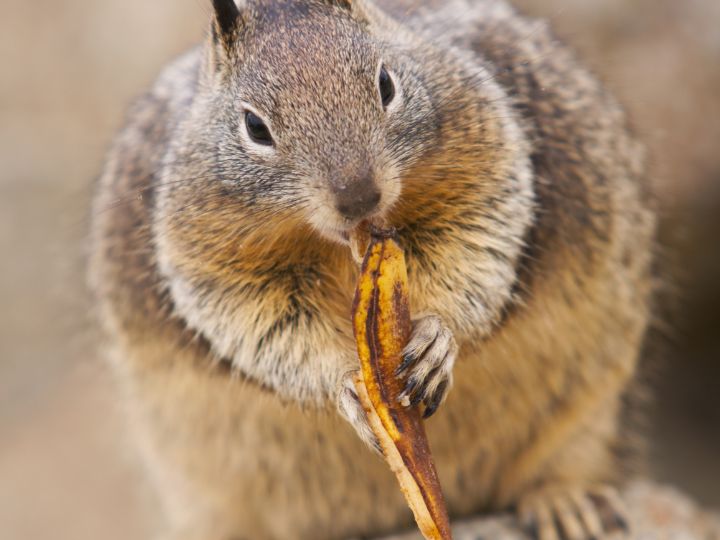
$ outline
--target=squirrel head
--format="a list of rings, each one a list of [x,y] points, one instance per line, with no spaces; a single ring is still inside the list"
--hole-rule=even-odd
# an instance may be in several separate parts
[[[260,215],[263,208],[276,214],[283,208],[327,238],[342,241],[361,220],[387,214],[400,196],[402,174],[430,145],[437,131],[432,102],[422,81],[424,75],[412,58],[412,43],[397,43],[401,31],[393,20],[365,0],[258,0],[245,2],[214,0],[214,16],[191,118],[181,129],[183,136],[173,158],[185,167],[172,167],[172,177],[203,177],[221,185],[239,201],[244,200]],[[198,161],[211,166],[208,171],[191,170]]]
[[[171,139],[157,197],[156,232],[177,270],[179,258],[194,266],[213,263],[226,270],[246,246],[255,254],[279,251],[276,244],[284,238],[290,248],[303,238],[327,246],[345,244],[349,232],[363,220],[381,218],[400,228],[436,217],[466,219],[479,211],[483,197],[492,202],[506,195],[508,179],[518,176],[512,168],[527,158],[504,92],[486,69],[434,35],[427,39],[381,10],[369,0],[214,0],[213,20],[194,87],[187,92],[187,105]],[[459,195],[470,189],[474,191],[463,208]]]

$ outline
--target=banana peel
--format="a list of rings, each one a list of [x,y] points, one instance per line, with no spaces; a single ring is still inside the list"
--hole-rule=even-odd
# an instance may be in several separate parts
[[[362,265],[353,305],[353,326],[361,367],[360,373],[355,381],[356,390],[367,415],[370,425],[380,444],[386,460],[396,476],[407,502],[424,537],[429,540],[447,540],[452,538],[443,496],[426,435],[419,406],[407,408],[398,402],[398,397],[403,390],[405,381],[397,377],[395,373],[402,360],[402,352],[410,337],[411,325],[408,295],[408,283],[404,252],[396,240],[394,232],[374,230],[370,235],[369,242]]]

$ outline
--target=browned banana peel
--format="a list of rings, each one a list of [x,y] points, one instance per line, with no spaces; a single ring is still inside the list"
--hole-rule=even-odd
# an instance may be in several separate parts
[[[401,489],[425,539],[440,540],[451,539],[449,521],[441,489],[425,432],[419,406],[406,408],[397,402],[405,383],[395,373],[402,359],[402,352],[410,337],[411,323],[409,308],[407,274],[403,250],[394,238],[394,233],[374,230],[371,236],[362,266],[353,306],[353,325],[361,366],[361,373],[355,381],[356,388],[372,429],[379,441],[387,462],[399,481]]]

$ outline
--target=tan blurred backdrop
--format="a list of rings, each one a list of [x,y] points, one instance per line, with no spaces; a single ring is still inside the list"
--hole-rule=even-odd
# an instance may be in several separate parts
[[[97,360],[98,339],[84,282],[84,242],[88,229],[88,207],[93,179],[100,169],[104,152],[129,100],[150,83],[162,64],[203,37],[210,0],[37,1],[5,0],[0,25],[0,424],[0,538],[78,540],[148,538],[161,526],[160,508],[129,445],[107,367]],[[719,0],[518,0],[526,11],[550,18],[564,40],[571,42],[626,104],[652,152],[653,174],[663,201],[664,270],[675,277],[674,309],[661,309],[672,349],[657,377],[657,410],[650,425],[653,474],[681,485],[707,504],[720,505],[720,285],[720,4]]]

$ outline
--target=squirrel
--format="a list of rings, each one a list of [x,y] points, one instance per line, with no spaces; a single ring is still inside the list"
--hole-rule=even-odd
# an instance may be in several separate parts
[[[527,18],[503,0],[214,0],[207,40],[166,67],[150,91],[136,101],[109,154],[94,200],[89,277],[141,451],[168,512],[168,536],[179,539],[334,539],[380,535],[411,526],[412,517],[387,465],[367,448],[375,442],[350,381],[359,367],[349,314],[358,269],[348,247],[348,235],[361,223],[380,219],[398,229],[407,258],[414,328],[403,359],[407,402],[423,407],[430,441],[451,518],[512,508],[540,540],[600,538],[629,525],[616,490],[626,476],[633,432],[626,420],[642,344],[650,319],[655,213],[641,146],[620,106],[542,22]]]

